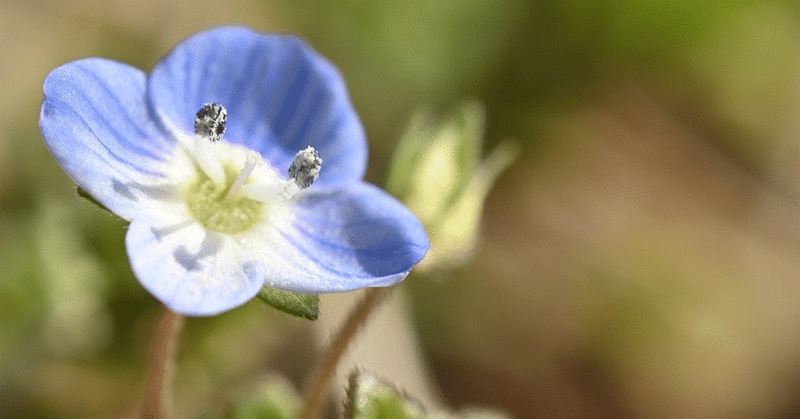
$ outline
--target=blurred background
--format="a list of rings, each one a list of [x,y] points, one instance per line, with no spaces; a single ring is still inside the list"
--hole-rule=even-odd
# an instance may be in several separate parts
[[[342,70],[368,134],[371,148],[368,181],[382,183],[393,151],[414,111],[424,104],[445,115],[466,98],[482,101],[487,117],[485,152],[508,137],[521,147],[517,160],[499,179],[486,200],[475,257],[460,266],[430,270],[403,283],[427,368],[448,407],[482,404],[501,408],[519,418],[790,418],[800,413],[800,7],[796,1],[501,0],[343,1],[19,1],[0,0],[0,405],[0,418],[126,417],[135,411],[142,395],[151,335],[161,308],[132,277],[123,244],[126,223],[77,198],[74,186],[46,150],[37,127],[43,77],[59,64],[89,56],[104,56],[148,70],[177,42],[196,31],[219,24],[238,23],[260,30],[299,33]],[[189,319],[179,346],[175,399],[178,418],[217,412],[239,391],[277,370],[300,388],[318,353],[315,326],[253,303],[214,318]]]

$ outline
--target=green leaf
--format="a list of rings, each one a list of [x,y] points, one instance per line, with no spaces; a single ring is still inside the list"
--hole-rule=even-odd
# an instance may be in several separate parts
[[[399,391],[391,385],[372,376],[355,371],[350,377],[347,394],[345,415],[346,419],[420,419],[426,416],[420,404]]]
[[[113,214],[114,213],[98,201],[91,195],[86,191],[80,187],[76,187],[78,196],[84,199],[100,208]]]
[[[273,308],[293,316],[304,318],[310,320],[317,320],[319,313],[319,296],[281,290],[265,286],[257,293],[258,298]]]

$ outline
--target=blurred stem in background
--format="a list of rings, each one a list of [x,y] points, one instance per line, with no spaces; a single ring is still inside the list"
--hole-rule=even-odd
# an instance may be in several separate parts
[[[185,322],[185,316],[175,313],[166,307],[163,307],[163,314],[154,334],[150,368],[145,389],[146,393],[142,405],[140,417],[144,419],[170,419],[172,410],[172,390],[175,365],[175,356],[180,332]]]
[[[313,419],[318,417],[321,410],[325,405],[327,401],[331,380],[342,357],[359,329],[366,321],[375,308],[390,294],[394,287],[368,288],[362,300],[353,309],[336,336],[329,346],[316,368],[311,372],[312,376],[305,393],[303,409],[298,418],[302,419]]]

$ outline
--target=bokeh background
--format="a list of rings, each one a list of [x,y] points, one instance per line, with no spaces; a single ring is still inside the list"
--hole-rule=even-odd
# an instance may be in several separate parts
[[[465,265],[413,277],[402,286],[410,299],[426,364],[450,407],[479,404],[499,407],[519,418],[786,418],[800,415],[800,8],[796,1],[505,0],[339,1],[0,1],[0,367],[0,418],[125,417],[135,411],[143,391],[149,344],[160,307],[132,277],[123,246],[125,223],[77,198],[73,186],[46,150],[36,127],[46,72],[72,59],[101,55],[148,70],[181,38],[210,26],[238,22],[260,30],[299,33],[343,71],[371,142],[369,181],[381,184],[393,149],[413,111],[424,104],[445,114],[467,97],[482,101],[487,113],[486,149],[509,137],[521,146],[519,158],[500,178],[487,199],[476,256]],[[276,370],[300,387],[318,353],[313,324],[284,316],[255,302],[219,317],[189,320],[180,342],[175,399],[180,418],[218,412],[233,395]]]

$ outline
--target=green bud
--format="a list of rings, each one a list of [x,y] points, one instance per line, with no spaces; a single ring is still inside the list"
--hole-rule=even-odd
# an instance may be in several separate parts
[[[478,242],[479,227],[485,199],[494,184],[497,177],[504,170],[515,160],[518,153],[518,146],[510,142],[505,142],[498,145],[486,160],[484,160],[471,177],[457,198],[438,219],[436,225],[429,229],[431,247],[427,256],[420,265],[421,270],[436,264],[442,266],[457,266],[467,261],[473,254]]]
[[[506,141],[498,145],[485,160],[481,161],[480,154],[484,141],[485,111],[479,102],[465,102],[451,116],[437,123],[430,110],[424,109],[416,112],[399,143],[388,172],[386,188],[405,203],[422,221],[429,235],[431,246],[429,253],[418,267],[423,270],[435,266],[441,267],[459,265],[469,259],[477,244],[479,225],[483,209],[483,204],[497,177],[515,160],[519,150],[515,143]]]
[[[304,318],[310,320],[317,320],[319,313],[319,295],[310,295],[294,292],[281,290],[265,286],[257,293],[258,298],[273,308],[293,316]]]
[[[432,217],[442,212],[464,186],[466,180],[479,162],[480,151],[482,146],[485,115],[482,105],[477,102],[465,102],[452,116],[440,123],[437,122],[431,110],[427,108],[420,109],[413,115],[409,124],[398,145],[389,168],[386,185],[387,190],[404,200],[414,201],[425,206],[425,212]]]
[[[420,404],[401,393],[391,385],[370,375],[356,371],[350,376],[345,405],[345,419],[420,419],[426,417]]]

